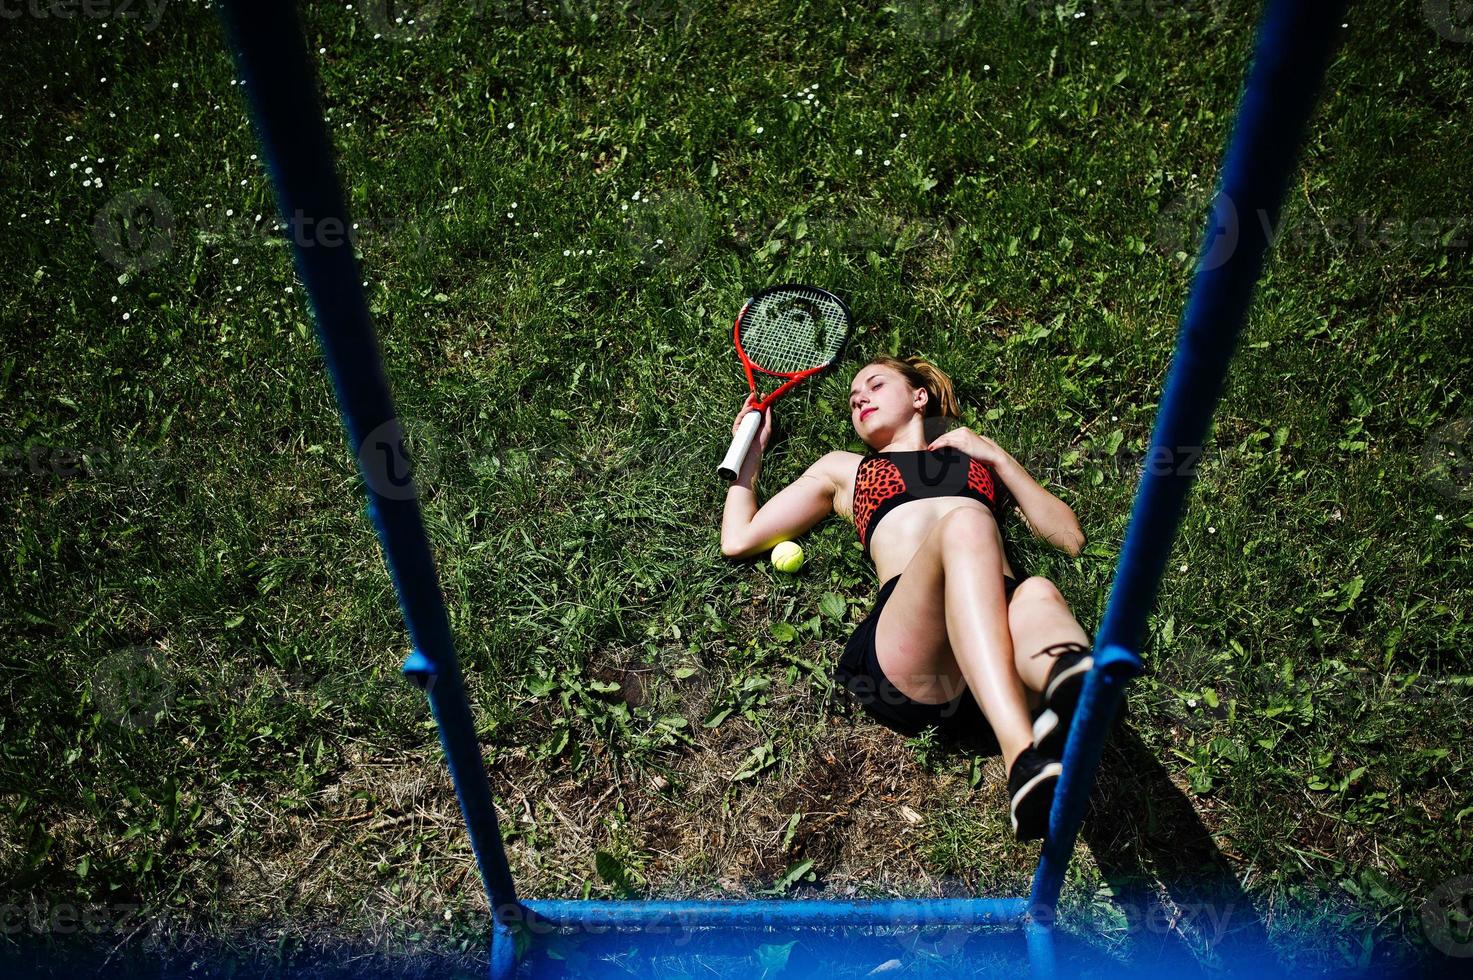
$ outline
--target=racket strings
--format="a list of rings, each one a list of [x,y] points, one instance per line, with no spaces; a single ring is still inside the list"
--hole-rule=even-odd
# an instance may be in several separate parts
[[[831,362],[841,350],[848,331],[849,319],[843,307],[830,297],[796,290],[769,293],[755,301],[743,317],[740,338],[742,349],[753,363],[772,373],[789,374],[825,365]]]

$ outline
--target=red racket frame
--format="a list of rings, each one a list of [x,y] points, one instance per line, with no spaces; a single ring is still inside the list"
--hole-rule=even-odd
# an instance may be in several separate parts
[[[734,320],[733,331],[733,342],[743,366],[749,385],[750,393],[744,407],[749,411],[764,412],[796,385],[830,367],[842,358],[853,323],[852,315],[844,301],[827,290],[804,283],[784,283],[768,287],[749,297]],[[756,300],[766,294],[783,289],[802,289],[821,293],[837,302],[848,320],[851,327],[834,356],[828,363],[796,372],[783,372],[770,370],[752,361],[743,348],[740,340],[742,319]],[[758,388],[754,370],[775,378],[788,379],[765,397],[758,398]],[[721,471],[729,479],[734,479],[737,473]]]

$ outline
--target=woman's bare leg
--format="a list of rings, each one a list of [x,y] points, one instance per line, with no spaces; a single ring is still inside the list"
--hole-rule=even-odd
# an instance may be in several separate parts
[[[948,702],[966,683],[994,730],[1007,768],[1032,741],[1032,727],[1024,688],[1017,669],[1002,578],[1003,560],[994,516],[981,508],[964,507],[950,511],[938,521],[910,561],[880,615],[875,636],[880,667],[898,690],[917,701],[934,704]]]
[[[1025,580],[1016,588],[1008,607],[1009,626],[1015,655],[1016,670],[1029,692],[1042,692],[1056,658],[1044,653],[1062,643],[1075,642],[1088,646],[1091,640],[1075,619],[1066,601],[1055,585],[1045,577],[1035,575]],[[1037,700],[1030,696],[1030,704],[1038,704]]]

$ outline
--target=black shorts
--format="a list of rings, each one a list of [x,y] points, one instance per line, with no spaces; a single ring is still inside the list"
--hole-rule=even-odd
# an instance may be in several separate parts
[[[855,629],[833,674],[835,683],[852,693],[868,713],[880,723],[906,736],[915,736],[933,725],[945,740],[975,743],[982,750],[995,753],[1000,751],[994,732],[969,688],[965,688],[957,697],[946,703],[928,704],[914,701],[892,685],[879,666],[875,642],[875,634],[880,613],[899,580],[898,575],[882,584],[871,612]],[[1004,575],[1005,597],[1010,600],[1019,583],[1014,577]]]

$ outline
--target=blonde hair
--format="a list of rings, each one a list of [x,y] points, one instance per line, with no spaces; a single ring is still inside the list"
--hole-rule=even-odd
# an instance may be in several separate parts
[[[871,359],[865,366],[876,365],[888,367],[900,373],[914,389],[924,388],[929,395],[925,412],[926,417],[960,418],[960,407],[951,379],[933,364],[919,356],[900,358],[889,355],[881,355]]]

